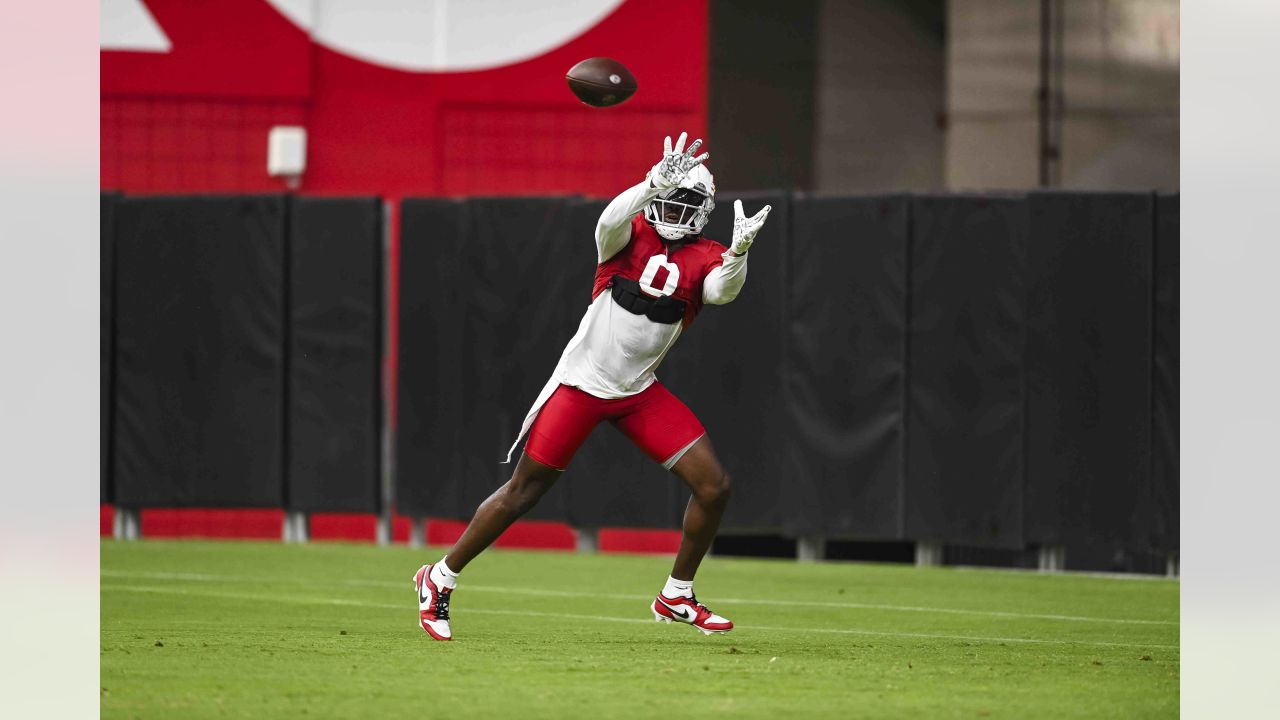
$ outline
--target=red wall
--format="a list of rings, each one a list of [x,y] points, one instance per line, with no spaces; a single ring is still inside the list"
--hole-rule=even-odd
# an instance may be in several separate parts
[[[280,509],[249,509],[149,508],[139,511],[142,537],[155,539],[200,538],[266,540],[280,540],[284,515]],[[600,552],[670,554],[677,552],[681,539],[681,532],[672,530],[610,529],[599,530],[597,538]],[[555,550],[575,550],[576,539],[571,528],[561,523],[537,521],[519,521],[507,530],[495,544],[504,548]],[[345,541],[368,542],[375,540],[377,517],[371,514],[349,514],[317,513],[309,517],[310,538],[314,541]],[[467,524],[456,520],[427,519],[425,541],[431,546],[451,546],[461,535]],[[394,514],[392,524],[392,542],[403,543],[409,541],[412,519]],[[100,512],[100,537],[111,537],[114,529],[114,507],[103,505]]]
[[[580,193],[609,196],[637,181],[655,160],[662,136],[685,130],[698,137],[705,131],[707,110],[707,0],[681,0],[662,4],[662,13],[643,0],[628,0],[594,27],[559,47],[527,61],[483,71],[458,73],[415,73],[376,66],[324,48],[262,0],[149,0],[145,3],[174,46],[168,53],[102,51],[102,187],[134,192],[270,191],[284,188],[265,173],[267,128],[276,124],[302,124],[308,129],[308,167],[300,191],[321,194],[439,195]],[[604,54],[624,62],[639,79],[640,91],[624,105],[606,109],[586,108],[571,95],[564,82],[564,72],[580,59]],[[669,35],[672,18],[678,18],[678,42]]]

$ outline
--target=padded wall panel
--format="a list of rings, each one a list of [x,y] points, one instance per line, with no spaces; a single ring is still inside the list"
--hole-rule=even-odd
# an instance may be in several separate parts
[[[570,200],[563,198],[477,198],[465,201],[405,200],[402,210],[400,408],[397,435],[397,502],[400,511],[469,519],[480,501],[509,478],[514,465],[501,463],[527,411],[551,373],[565,344],[576,328],[583,295],[589,298],[594,247],[590,235],[574,244],[566,234]],[[565,514],[565,489],[556,488],[527,516],[531,519],[562,519]]]
[[[114,470],[117,503],[123,506],[279,506],[283,500],[283,391],[285,202],[281,196],[126,198],[117,206],[117,398],[115,406],[116,447]]]
[[[1152,270],[1153,196],[1149,194],[1036,194],[1029,196],[1030,230],[1028,247],[1027,390],[1027,463],[1025,505],[1025,536],[1030,543],[1107,542],[1129,544],[1145,543],[1153,528],[1153,504],[1150,490]]]
[[[909,409],[904,499],[907,537],[975,546],[1020,547],[1022,499],[1022,363],[1024,340],[1026,204],[1022,197],[938,196],[912,199],[910,270]]]
[[[792,203],[792,233],[789,244],[786,357],[784,383],[792,431],[785,446],[789,475],[780,480],[780,503],[784,527],[793,534],[818,533],[851,538],[885,539],[902,537],[901,504],[905,369],[908,202],[905,197],[821,198],[799,196]]]
[[[1176,526],[1176,481],[1154,479],[1144,467],[1162,462],[1150,456],[1151,396],[1151,312],[1159,326],[1161,288],[1151,286],[1152,199],[1145,195],[1043,194],[1030,199],[941,197],[911,201],[903,197],[796,198],[786,214],[782,200],[757,196],[747,203],[772,202],[776,209],[755,248],[745,294],[727,308],[708,307],[673,350],[658,376],[701,417],[736,483],[725,528],[874,539],[915,537],[998,547],[1089,538],[1151,545]],[[589,303],[594,224],[605,202],[527,198],[517,200],[407,201],[404,206],[398,499],[401,511],[466,518],[512,468],[496,464]],[[533,516],[586,526],[677,527],[687,493],[607,424],[590,437],[559,485]],[[707,235],[727,241],[731,198],[726,198]],[[768,370],[774,356],[782,379],[771,386]],[[786,405],[781,413],[768,404],[780,396]],[[780,341],[771,333],[774,322],[784,325]]]
[[[657,373],[660,379],[691,408],[703,423],[722,463],[732,478],[733,493],[721,526],[727,530],[772,530],[782,525],[778,502],[780,493],[791,474],[782,450],[788,434],[782,379],[783,349],[787,331],[784,310],[787,298],[786,275],[790,202],[788,194],[779,192],[721,196],[704,235],[727,246],[732,240],[733,200],[742,197],[749,216],[767,204],[773,208],[749,253],[747,282],[736,300],[724,306],[707,305],[679,341]],[[684,508],[681,502],[676,519],[678,523]]]
[[[298,198],[290,199],[289,250],[289,337],[287,403],[287,508],[307,512],[376,512],[380,506],[380,431],[381,423],[380,382],[381,344],[382,204],[377,198]]]
[[[465,201],[413,199],[401,202],[400,239],[399,342],[395,485],[396,510],[404,514],[456,517],[465,511],[458,495],[462,466],[463,365],[467,355],[463,342],[465,287],[461,281],[464,233],[468,215]]]
[[[114,300],[115,206],[120,196],[113,193],[100,193],[100,504],[113,502],[113,484],[111,480],[111,465],[113,436],[112,429],[112,415],[114,368]]]
[[[1180,548],[1179,515],[1179,491],[1180,473],[1179,450],[1180,388],[1180,226],[1180,198],[1175,194],[1158,196],[1154,264],[1155,315],[1153,353],[1153,388],[1152,487],[1155,500],[1155,525],[1150,540],[1153,549],[1169,551]]]
[[[591,236],[571,238],[567,232],[569,198],[476,198],[469,201],[469,221],[462,245],[463,259],[461,278],[466,290],[460,309],[464,315],[462,343],[466,353],[462,367],[464,402],[461,412],[463,465],[459,497],[463,504],[458,517],[470,518],[475,506],[509,478],[519,454],[507,465],[502,463],[532,402],[547,381],[565,345],[576,330],[585,287],[589,297],[594,246]],[[559,520],[565,517],[564,487],[554,488],[526,517],[530,519]]]

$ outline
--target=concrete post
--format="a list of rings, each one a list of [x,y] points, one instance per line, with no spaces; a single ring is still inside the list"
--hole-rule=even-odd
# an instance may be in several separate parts
[[[141,537],[139,511],[135,509],[123,508],[118,506],[114,508],[113,535],[116,540],[136,540]]]
[[[816,562],[825,559],[826,543],[826,537],[817,535],[797,537],[796,552],[798,562]]]
[[[1065,568],[1065,548],[1060,545],[1041,545],[1038,550],[1038,569],[1042,572],[1062,572]]]
[[[419,518],[415,517],[410,519],[409,547],[416,549],[426,546],[426,529],[425,531],[426,521],[424,518]]]
[[[915,565],[918,567],[930,567],[941,566],[943,563],[943,546],[940,542],[932,541],[917,541],[915,545]]]
[[[392,519],[388,513],[385,512],[379,515],[376,530],[376,543],[381,546],[386,546],[391,543],[392,533]]]
[[[598,530],[594,528],[573,528],[577,553],[596,553],[599,549]]]
[[[309,541],[309,518],[306,513],[294,511],[286,511],[283,523],[282,538],[285,543],[305,543]]]

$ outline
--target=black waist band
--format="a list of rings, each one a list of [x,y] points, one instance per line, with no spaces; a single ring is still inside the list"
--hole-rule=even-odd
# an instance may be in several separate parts
[[[611,294],[614,301],[622,308],[633,314],[647,316],[650,320],[663,324],[673,324],[680,321],[684,316],[686,304],[683,300],[669,296],[653,297],[641,291],[638,281],[615,275],[611,282]]]

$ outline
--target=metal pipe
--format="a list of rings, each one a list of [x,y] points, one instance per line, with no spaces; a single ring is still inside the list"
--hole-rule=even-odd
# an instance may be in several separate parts
[[[1052,16],[1052,0],[1040,0],[1040,39],[1039,84],[1037,92],[1038,114],[1038,183],[1040,187],[1048,187],[1050,183],[1049,165],[1051,149],[1050,132],[1050,82],[1052,58],[1051,42]]]

